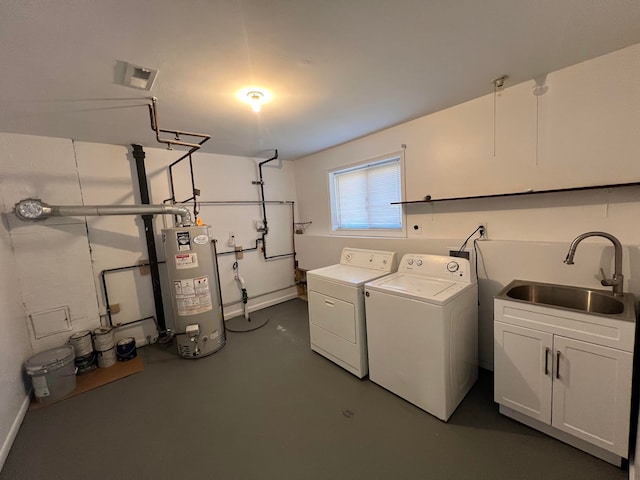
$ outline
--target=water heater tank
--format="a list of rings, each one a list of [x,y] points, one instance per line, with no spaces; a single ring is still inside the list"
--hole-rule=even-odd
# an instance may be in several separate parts
[[[212,354],[224,346],[225,340],[223,319],[216,274],[216,261],[206,225],[162,229],[162,233],[169,281],[172,289],[171,293],[176,338],[179,356],[193,359]]]

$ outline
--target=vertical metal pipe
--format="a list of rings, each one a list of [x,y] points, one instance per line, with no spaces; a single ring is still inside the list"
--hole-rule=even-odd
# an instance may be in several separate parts
[[[278,151],[276,148],[275,151],[274,156],[258,164],[259,170],[259,181],[258,181],[260,188],[262,206],[263,214],[263,225],[264,229],[261,237],[262,241],[263,256],[266,261],[268,259],[267,255],[266,236],[268,233],[268,223],[267,219],[265,199],[264,190],[264,182],[262,170],[263,165],[272,161],[278,158]]]
[[[157,323],[160,337],[166,336],[166,324],[163,305],[160,279],[153,223],[153,215],[142,215],[145,228],[145,232],[151,277]],[[142,204],[149,204],[150,202],[145,164],[145,153],[141,145],[132,144],[133,151],[132,154],[136,162],[136,168],[140,193],[140,199]]]
[[[216,280],[218,291],[219,300],[220,308],[220,312],[222,320],[223,330],[226,339],[226,330],[223,301],[222,297],[221,282],[218,262],[217,241],[216,239],[211,239],[211,244],[213,251],[213,255],[215,267],[216,275]]]
[[[111,327],[113,326],[112,319],[110,303],[109,301],[107,289],[105,275],[105,271],[103,270],[100,274],[105,300],[106,311],[108,320],[108,326]]]

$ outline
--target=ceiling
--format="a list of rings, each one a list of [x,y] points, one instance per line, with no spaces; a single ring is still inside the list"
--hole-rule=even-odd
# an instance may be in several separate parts
[[[492,92],[492,78],[508,73],[507,86],[640,42],[640,2],[636,0],[132,0],[1,0],[0,9],[0,132],[22,133],[102,143],[159,147],[149,122],[149,96],[157,97],[159,128],[203,133],[213,136],[203,147],[205,152],[266,158],[277,148],[282,159],[295,159]],[[118,84],[121,61],[160,71],[151,92]],[[256,114],[235,95],[246,86],[259,86],[269,90],[274,98]]]

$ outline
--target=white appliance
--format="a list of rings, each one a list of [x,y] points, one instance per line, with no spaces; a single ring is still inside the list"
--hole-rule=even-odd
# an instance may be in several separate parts
[[[397,272],[366,284],[365,289],[366,317],[368,342],[369,376],[371,380],[440,419],[446,422],[476,381],[478,373],[477,358],[478,301],[477,284],[472,277],[469,261],[463,258],[417,254],[406,254],[402,258]]]
[[[361,379],[368,373],[366,326],[365,321],[364,284],[395,271],[397,262],[395,252],[343,248],[340,263],[307,272],[307,279],[311,349],[324,356]]]

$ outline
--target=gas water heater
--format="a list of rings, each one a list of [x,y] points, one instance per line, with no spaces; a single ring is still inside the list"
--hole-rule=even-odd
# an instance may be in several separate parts
[[[165,252],[175,324],[175,337],[180,357],[193,359],[212,354],[224,346],[225,340],[223,319],[216,274],[216,263],[207,226],[188,226],[162,229],[162,234]]]

